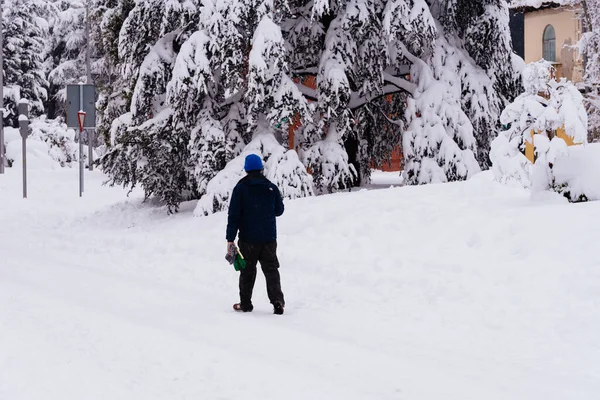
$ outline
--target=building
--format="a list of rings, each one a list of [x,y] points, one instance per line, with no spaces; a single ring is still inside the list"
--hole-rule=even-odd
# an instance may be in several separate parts
[[[523,58],[526,63],[534,62],[544,59],[552,63],[556,69],[556,78],[566,78],[574,82],[582,82],[584,72],[584,62],[576,47],[582,36],[582,10],[577,1],[565,0],[513,0],[511,7],[511,33],[515,52]]]

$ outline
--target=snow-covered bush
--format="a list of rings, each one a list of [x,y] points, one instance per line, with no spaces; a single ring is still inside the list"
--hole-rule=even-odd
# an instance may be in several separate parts
[[[516,182],[535,191],[554,190],[563,193],[573,201],[581,200],[580,196],[570,198],[577,190],[570,189],[568,180],[556,177],[555,165],[568,165],[568,160],[571,154],[580,154],[567,146],[586,145],[588,119],[583,97],[575,86],[563,78],[559,82],[552,78],[553,68],[547,61],[542,61],[528,65],[523,72],[524,93],[517,97],[514,102],[508,105],[501,115],[501,122],[509,127],[492,142],[491,158],[496,179],[502,182]],[[533,146],[534,150],[534,165],[525,156],[526,149]],[[564,166],[560,173],[565,176]]]
[[[68,129],[65,123],[59,120],[49,120],[43,117],[31,120],[30,129],[31,133],[27,140],[36,140],[44,142],[48,145],[48,153],[52,159],[58,162],[61,167],[70,166],[78,161],[79,144],[75,141],[76,132],[72,129]],[[87,151],[84,156],[84,160],[87,159]]]
[[[500,182],[506,184],[515,184],[527,188],[531,188],[531,165],[529,161],[522,152],[523,142],[522,136],[516,136],[512,137],[502,132],[492,143],[490,154],[492,165],[492,169],[495,179]]]
[[[562,194],[570,201],[600,201],[600,143],[595,143],[584,146],[574,146],[570,147],[564,152],[556,157],[552,168],[553,176],[553,180],[552,185],[554,190]]]
[[[72,167],[79,161],[79,146],[75,140],[76,132],[72,129],[68,129],[65,123],[59,120],[49,120],[44,116],[30,120],[30,134],[27,139],[28,153],[32,154],[30,166],[36,166],[49,168]],[[22,156],[21,152],[22,144],[21,137],[18,129],[7,129],[7,155],[8,165],[11,166],[16,163],[20,165]],[[84,162],[87,158],[87,146],[84,146]]]

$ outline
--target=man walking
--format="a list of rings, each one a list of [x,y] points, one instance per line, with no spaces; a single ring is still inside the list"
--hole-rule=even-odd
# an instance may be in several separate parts
[[[253,311],[252,294],[257,272],[257,262],[260,262],[266,280],[268,297],[274,308],[274,313],[281,315],[284,311],[285,302],[280,283],[279,262],[276,253],[277,247],[276,218],[284,213],[284,205],[279,189],[263,175],[263,164],[259,155],[251,154],[246,157],[244,168],[247,174],[234,188],[231,198],[228,215],[228,222],[226,235],[229,253],[239,229],[239,249],[246,262],[246,267],[240,271],[239,287],[240,293],[240,302],[233,305],[235,311],[249,312]]]

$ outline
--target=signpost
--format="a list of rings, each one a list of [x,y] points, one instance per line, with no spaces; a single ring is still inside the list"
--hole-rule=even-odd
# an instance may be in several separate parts
[[[21,99],[18,105],[18,109],[19,117],[18,116],[20,132],[22,139],[22,153],[23,175],[23,198],[27,198],[27,179],[26,158],[27,154],[26,147],[26,140],[28,136],[29,132],[29,125],[28,110],[29,104],[26,99]]]
[[[85,84],[81,85],[67,85],[67,105],[66,109],[67,115],[67,124],[69,128],[79,129],[78,114],[79,111],[84,111],[86,115],[84,128],[94,128],[96,120],[95,99],[95,86],[90,84]]]
[[[81,85],[67,85],[67,125],[71,128],[79,129],[79,153],[80,175],[80,198],[84,190],[84,173],[83,150],[83,133],[86,128],[95,128],[96,117],[95,102],[95,86],[90,84],[83,84]],[[92,161],[91,155],[93,144],[90,139],[88,142],[90,157],[90,170],[92,169],[91,165]]]
[[[78,115],[78,121],[80,130],[79,141],[79,154],[80,176],[80,196],[81,198],[84,190],[84,185],[83,174],[84,170],[83,153],[83,139],[82,141],[83,134],[86,115],[86,112],[80,110],[77,115]]]

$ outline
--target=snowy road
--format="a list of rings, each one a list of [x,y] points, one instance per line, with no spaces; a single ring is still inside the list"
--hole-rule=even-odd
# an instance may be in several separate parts
[[[77,171],[31,171],[29,200],[21,200],[19,171],[11,170],[0,178],[0,400],[109,399],[401,399],[412,400],[451,399],[598,399],[600,395],[600,203],[569,205],[552,198],[532,201],[527,192],[495,185],[485,173],[468,183],[347,193],[286,203],[287,210],[279,225],[282,283],[288,305],[285,316],[272,316],[260,274],[256,284],[254,313],[239,315],[230,310],[237,297],[236,274],[224,259],[224,214],[203,218],[190,217],[194,204],[184,204],[180,214],[168,217],[161,207],[141,203],[137,191],[126,202],[123,189],[100,187],[101,174],[91,175],[83,201],[77,197]]]

